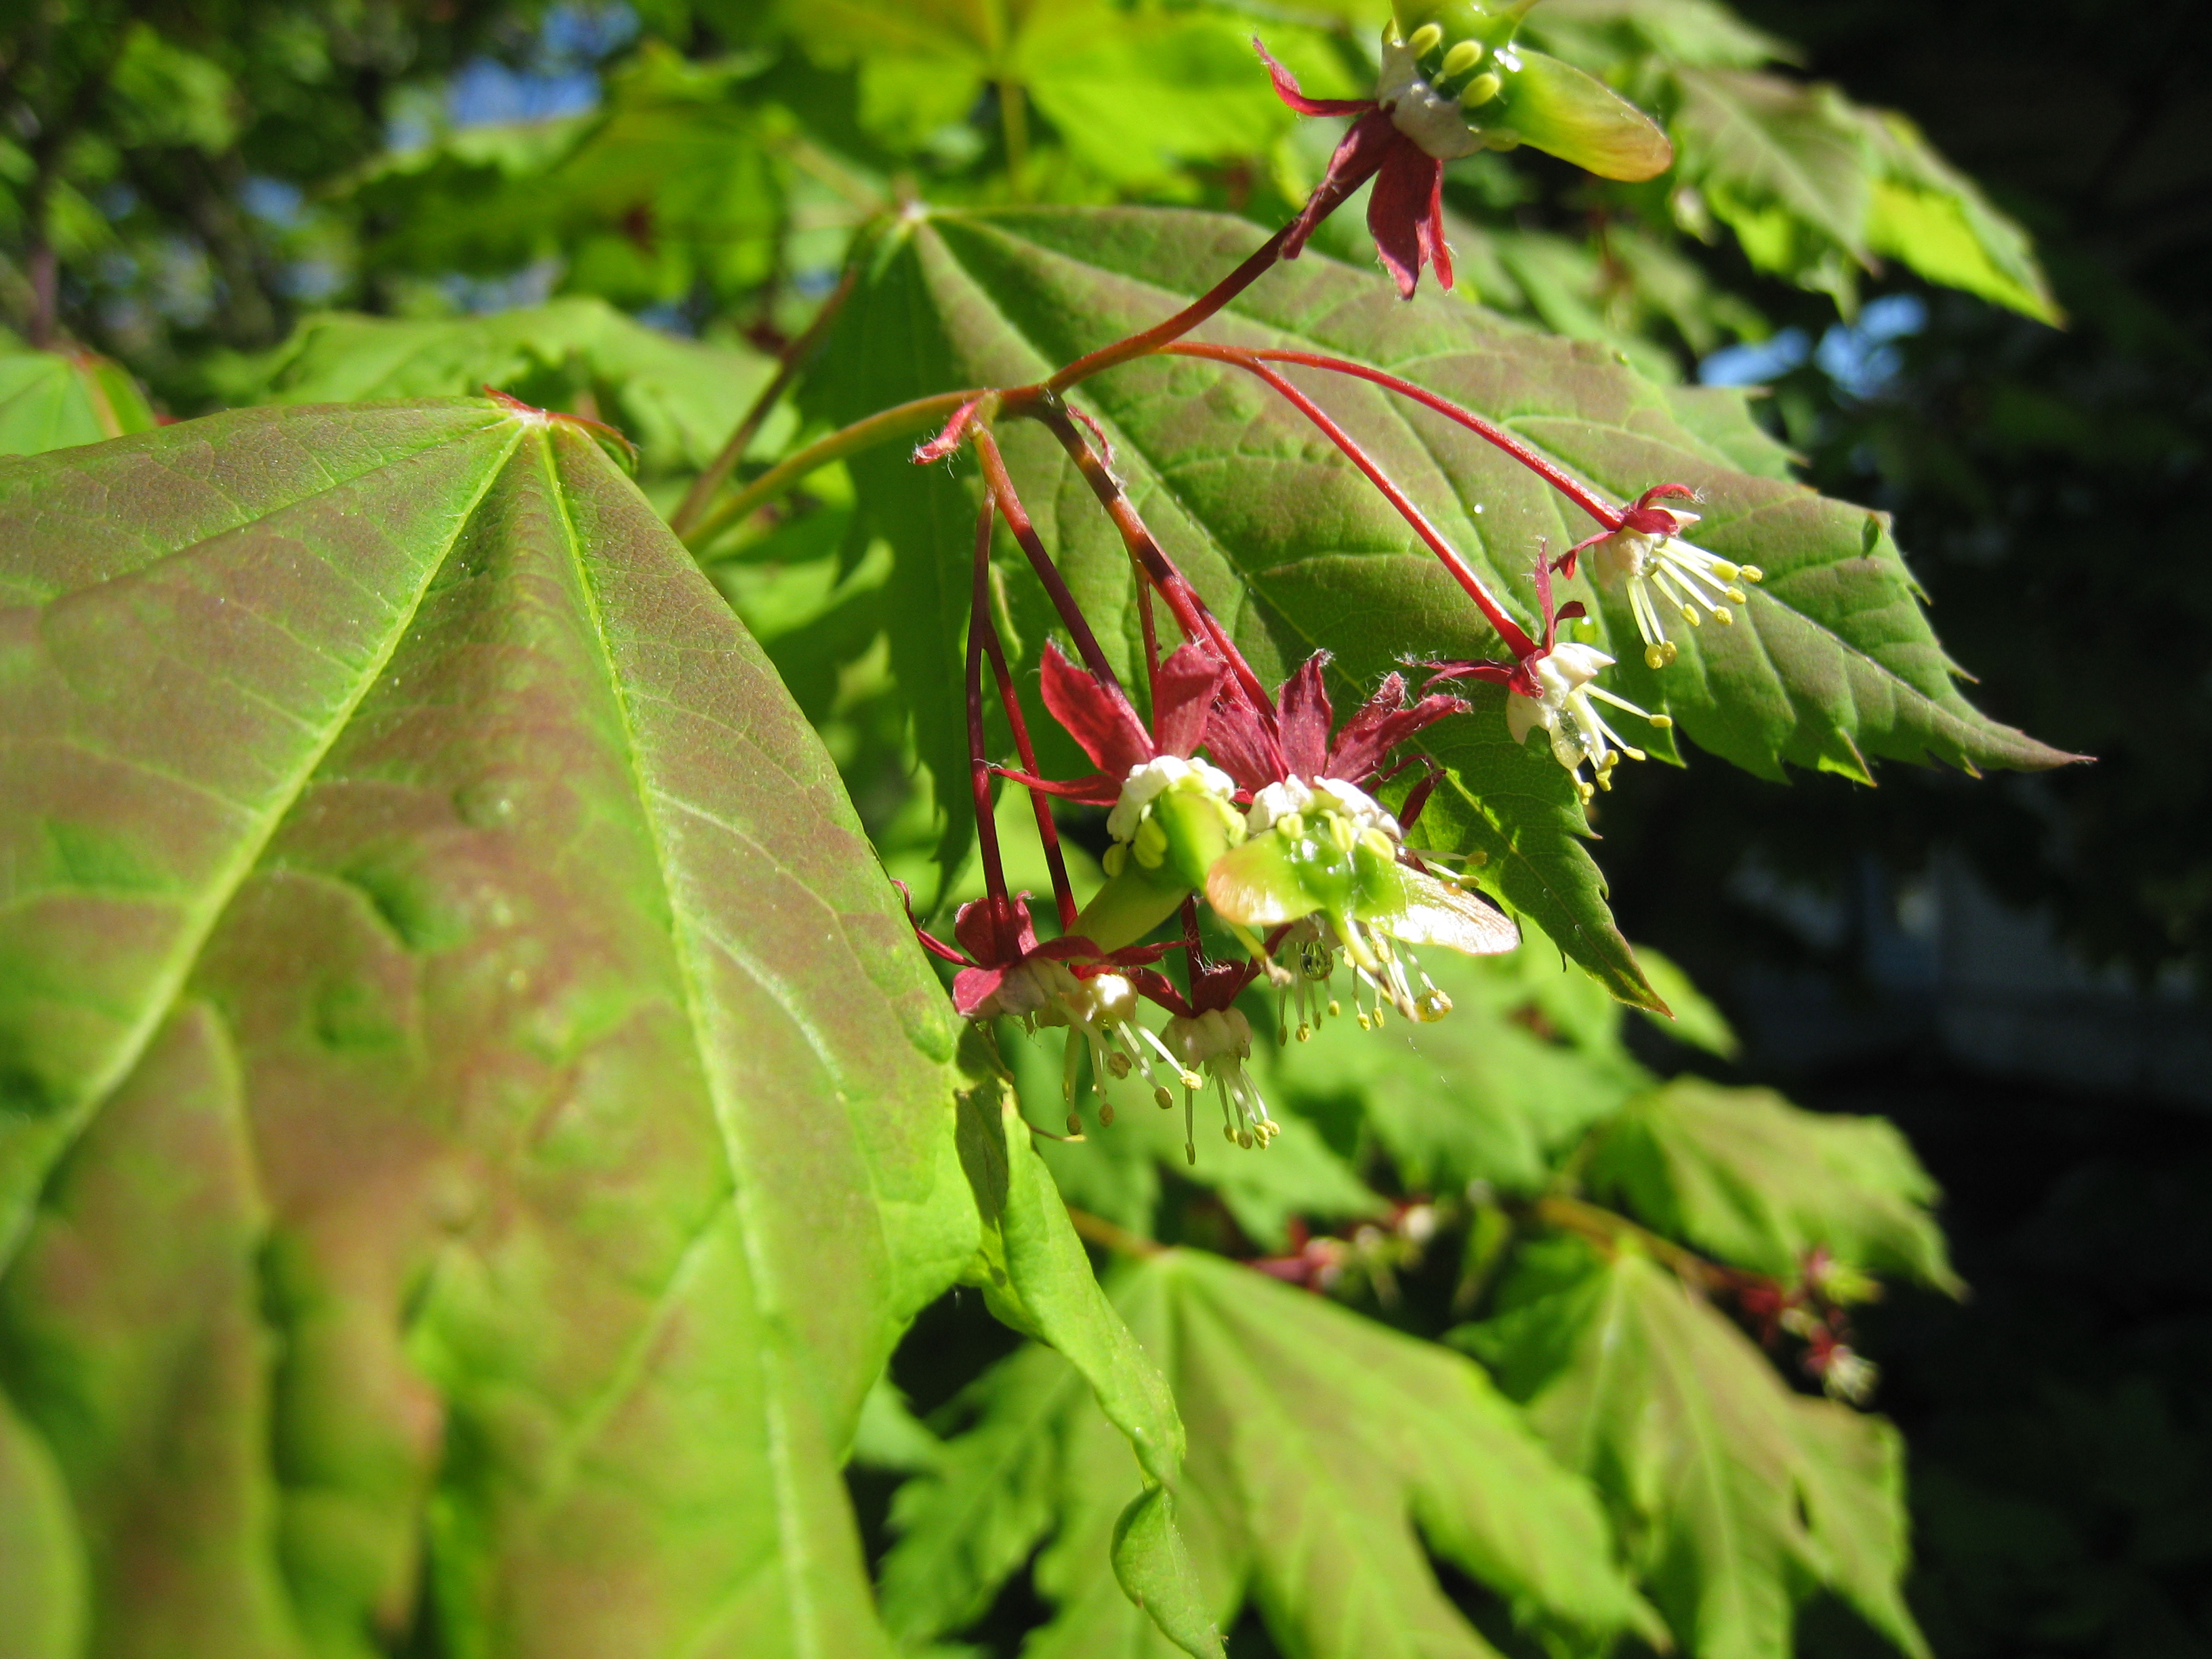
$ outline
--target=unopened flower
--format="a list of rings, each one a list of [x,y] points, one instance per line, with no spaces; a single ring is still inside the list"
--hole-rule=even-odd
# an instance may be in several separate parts
[[[1729,562],[1680,538],[1680,532],[1698,520],[1698,514],[1659,504],[1659,496],[1691,493],[1681,485],[1664,485],[1646,493],[1623,516],[1622,526],[1571,549],[1560,568],[1571,576],[1574,556],[1587,550],[1602,583],[1623,587],[1645,647],[1645,661],[1655,671],[1674,661],[1678,648],[1667,634],[1666,617],[1676,615],[1691,626],[1700,626],[1707,615],[1724,627],[1735,620],[1730,606],[1747,604],[1747,594],[1738,582],[1756,584],[1764,578],[1759,568]]]
[[[1512,39],[1526,5],[1490,14],[1466,0],[1439,6],[1424,0],[1399,0],[1394,23],[1384,30],[1380,76],[1371,100],[1315,99],[1304,95],[1293,75],[1255,40],[1283,101],[1304,115],[1356,117],[1283,247],[1284,258],[1297,258],[1316,225],[1369,179],[1375,179],[1367,220],[1380,255],[1404,297],[1412,297],[1423,264],[1432,264],[1443,287],[1453,285],[1452,261],[1442,232],[1442,163],[1487,148],[1508,150],[1525,142],[1607,177],[1630,180],[1653,178],[1672,163],[1672,148],[1656,125],[1598,81],[1553,58],[1516,46]]]

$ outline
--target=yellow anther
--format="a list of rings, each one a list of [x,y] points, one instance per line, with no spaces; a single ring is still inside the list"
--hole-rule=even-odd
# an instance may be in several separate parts
[[[1723,590],[1725,596],[1737,605],[1747,604],[1747,594],[1740,587],[1730,586]]]
[[[1463,108],[1480,107],[1495,99],[1502,89],[1502,80],[1496,73],[1486,72],[1476,76],[1462,92],[1459,101]]]
[[[1730,562],[1723,560],[1715,560],[1711,567],[1712,573],[1723,581],[1733,581],[1737,579],[1741,568]]]
[[[1292,812],[1285,815],[1279,820],[1277,825],[1285,836],[1293,839],[1302,837],[1304,833],[1304,824],[1302,814]]]
[[[1249,1129],[1239,1133],[1235,1138],[1238,1145],[1244,1149],[1250,1150],[1254,1145],[1253,1136]]]
[[[1102,859],[1103,870],[1109,878],[1120,875],[1127,861],[1127,848],[1126,844],[1117,842],[1109,847]]]
[[[1680,612],[1685,621],[1693,626],[1702,626],[1702,619],[1692,605],[1686,602],[1680,606]]]
[[[1647,666],[1655,671],[1664,667],[1674,659],[1674,653],[1668,642],[1656,642],[1647,645],[1644,653]]]
[[[1432,21],[1419,27],[1408,40],[1407,44],[1416,58],[1425,58],[1435,52],[1443,43],[1443,32],[1440,25]]]
[[[1446,53],[1442,64],[1442,73],[1448,77],[1456,77],[1467,74],[1480,61],[1484,49],[1480,41],[1470,40],[1454,45]]]
[[[1358,1024],[1361,1030],[1369,1030],[1373,1029],[1370,1018],[1364,1011],[1359,1011],[1357,1015]]]
[[[1328,1006],[1328,1012],[1331,1018],[1340,1018],[1341,1012],[1340,1002],[1335,999],[1332,998]]]
[[[1310,1041],[1312,1036],[1312,1029],[1309,1024],[1302,1022],[1296,1033],[1297,1041],[1304,1042]]]
[[[1222,1126],[1224,1139],[1233,1144],[1237,1143],[1239,1138],[1237,1132],[1225,1123]]]
[[[1669,730],[1674,723],[1670,716],[1662,714],[1650,715],[1649,722],[1655,729]]]
[[[1742,580],[1756,584],[1763,580],[1764,573],[1760,568],[1747,564],[1738,567],[1738,573]]]
[[[1187,1070],[1181,1073],[1181,1079],[1184,1087],[1188,1090],[1194,1091],[1203,1087],[1204,1080],[1200,1074]]]
[[[1730,610],[1725,606],[1716,606],[1712,613],[1716,621],[1722,625],[1731,625],[1735,618]]]

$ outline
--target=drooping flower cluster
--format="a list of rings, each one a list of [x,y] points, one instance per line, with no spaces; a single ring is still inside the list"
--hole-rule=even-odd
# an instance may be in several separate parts
[[[1319,221],[1371,179],[1369,228],[1402,296],[1412,297],[1423,268],[1451,283],[1443,212],[1443,165],[1451,158],[1528,143],[1615,179],[1650,178],[1671,159],[1658,128],[1599,82],[1515,40],[1524,5],[1492,14],[1468,0],[1398,0],[1372,99],[1314,100],[1261,49],[1279,94],[1301,113],[1353,118],[1324,179],[1299,216],[1184,311],[1023,388],[975,390],[926,401],[947,423],[914,454],[925,465],[971,453],[982,471],[966,665],[970,777],[987,892],[955,917],[955,945],[923,941],[959,967],[952,993],[961,1014],[1066,1030],[1062,1085],[1071,1133],[1079,1133],[1085,1066],[1108,1123],[1115,1086],[1136,1074],[1164,1108],[1182,1092],[1189,1152],[1196,1094],[1214,1091],[1231,1142],[1264,1147],[1277,1132],[1249,1069],[1253,1030],[1238,999],[1263,981],[1276,993],[1279,1034],[1303,1037],[1340,1008],[1334,975],[1346,969],[1358,1024],[1442,1018],[1451,1007],[1416,955],[1432,947],[1478,955],[1513,949],[1519,929],[1466,875],[1407,842],[1439,769],[1402,748],[1436,723],[1474,711],[1438,684],[1464,679],[1502,687],[1506,729],[1521,742],[1540,729],[1586,801],[1642,752],[1612,726],[1601,704],[1663,728],[1671,724],[1597,684],[1613,659],[1593,645],[1559,639],[1559,623],[1585,615],[1580,602],[1555,608],[1551,584],[1588,551],[1601,584],[1620,589],[1656,669],[1674,655],[1663,617],[1729,623],[1760,572],[1718,559],[1680,538],[1696,515],[1669,503],[1692,493],[1669,483],[1618,507],[1516,435],[1429,389],[1366,364],[1302,350],[1205,343],[1185,337],[1279,259],[1296,258]],[[1330,657],[1316,652],[1270,695],[1203,599],[1146,528],[1114,472],[1104,429],[1064,396],[1086,377],[1151,353],[1224,363],[1262,381],[1343,452],[1457,582],[1504,648],[1498,659],[1429,663],[1435,678],[1417,699],[1401,673],[1388,673],[1340,726],[1325,686]],[[1537,631],[1528,629],[1378,462],[1286,370],[1359,378],[1457,423],[1524,465],[1600,526],[1559,560],[1536,557]],[[1006,419],[1033,419],[1054,434],[1116,528],[1135,569],[1147,714],[1125,689],[1022,503],[994,434]],[[1051,600],[1073,655],[1048,640],[1036,685],[1044,707],[1087,755],[1093,770],[1073,780],[1044,777],[1029,738],[1021,692],[992,621],[990,547],[1001,520]],[[994,776],[1027,788],[1054,887],[1059,936],[1041,943],[1024,895],[1006,890],[991,799]],[[1049,797],[1107,807],[1103,884],[1079,907],[1060,854]],[[1019,763],[1002,765],[986,749],[986,682],[994,684]],[[1182,634],[1164,655],[1157,606]],[[1169,1015],[1157,1032],[1139,1018],[1147,1000]]]

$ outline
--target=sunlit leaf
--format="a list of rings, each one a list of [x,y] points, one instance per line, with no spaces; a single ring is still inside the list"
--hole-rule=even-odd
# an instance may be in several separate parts
[[[1192,1437],[1176,1512],[1214,1623],[1225,1630],[1249,1601],[1282,1650],[1322,1659],[1390,1659],[1390,1656],[1486,1656],[1491,1650],[1438,1589],[1421,1544],[1492,1589],[1525,1624],[1588,1637],[1647,1627],[1648,1613],[1613,1563],[1610,1540],[1589,1489],[1549,1459],[1479,1370],[1457,1355],[1389,1331],[1328,1302],[1200,1252],[1176,1249],[1125,1269],[1114,1284],[1115,1304],[1169,1374]],[[1164,1655],[1171,1651],[1124,1597],[1101,1557],[1126,1501],[1127,1455],[1057,1363],[1033,1350],[1008,1361],[979,1389],[977,1425],[951,1444],[955,1461],[972,1456],[1001,1471],[995,1488],[977,1475],[925,1476],[902,1491],[895,1516],[902,1534],[885,1565],[886,1584],[915,1580],[918,1563],[965,1559],[970,1610],[1049,1532],[1036,1580],[1060,1616],[1030,1641],[1032,1654]],[[902,1627],[917,1638],[957,1628],[958,1616]]]
[[[1992,206],[1973,181],[1945,161],[1910,120],[1893,111],[1863,112],[1863,126],[1878,168],[1868,228],[1869,245],[1876,252],[1899,258],[1930,280],[1977,294],[2039,320],[2056,324],[2063,319],[2026,232]]]
[[[1593,1190],[1613,1196],[1653,1226],[1728,1261],[1788,1279],[1801,1270],[1810,1250],[1823,1247],[1840,1261],[1873,1273],[1902,1275],[1955,1292],[1960,1288],[1929,1208],[1939,1195],[1936,1185],[1893,1126],[1883,1119],[1804,1111],[1770,1091],[1723,1088],[1684,1078],[1639,1097],[1607,1127],[1586,1173]]]
[[[264,356],[238,363],[224,378],[224,391],[235,401],[306,404],[471,394],[488,385],[538,406],[583,408],[614,423],[640,444],[648,469],[698,468],[714,455],[775,370],[774,360],[744,345],[685,340],[659,332],[592,298],[572,297],[521,310],[453,319],[402,319],[329,313],[304,319],[289,340]]]
[[[134,380],[120,366],[90,351],[39,351],[24,348],[0,332],[0,455],[27,455],[147,430],[156,423]]]
[[[1913,1659],[1928,1652],[1899,1588],[1907,1560],[1900,1440],[1887,1421],[1791,1392],[1750,1340],[1667,1270],[1630,1249],[1604,1260],[1577,1242],[1565,1241],[1529,1254],[1501,1292],[1502,1314],[1461,1339],[1488,1361],[1560,1458],[1599,1485],[1632,1547],[1632,1567],[1692,1659],[1787,1659],[1796,1606],[1815,1587],[1834,1590]]]
[[[1682,70],[1675,75],[1681,97],[1674,124],[1684,139],[1685,175],[1703,186],[1717,210],[1742,234],[1761,210],[1777,209],[1808,224],[1856,258],[1864,254],[1869,186],[1862,145],[1831,88],[1802,86],[1769,74],[1720,70]],[[1788,273],[1792,244],[1753,230],[1744,244],[1756,264]]]
[[[1859,773],[1874,755],[1966,765],[2047,766],[2063,757],[1977,713],[1959,692],[1882,519],[1789,483],[1737,470],[1724,448],[1678,422],[1671,394],[1589,348],[1524,332],[1448,296],[1424,294],[1405,305],[1370,275],[1312,256],[1265,277],[1204,331],[1221,342],[1319,349],[1382,366],[1470,404],[1621,501],[1658,482],[1681,481],[1703,492],[1700,544],[1768,573],[1733,627],[1685,630],[1680,660],[1661,674],[1644,669],[1623,594],[1595,595],[1626,694],[1670,714],[1690,739],[1762,775],[1782,777],[1784,762]],[[1341,694],[1368,684],[1401,655],[1482,657],[1500,647],[1449,577],[1347,462],[1263,386],[1212,362],[1152,358],[1097,377],[1074,395],[1103,418],[1133,502],[1267,678],[1279,678],[1316,646],[1334,650]],[[1166,314],[1249,252],[1251,228],[1213,216],[1132,209],[1101,211],[945,212],[911,220],[872,262],[816,396],[842,419],[908,397],[975,385],[1017,385]],[[1451,774],[1429,806],[1423,833],[1486,857],[1483,878],[1625,999],[1655,1001],[1609,918],[1568,780],[1548,756],[1510,740],[1498,692],[1477,690],[1475,715],[1432,729],[1428,748]],[[1548,487],[1473,434],[1365,385],[1307,376],[1306,382],[1493,582],[1533,615],[1530,573],[1540,545],[1559,550],[1589,528]],[[879,451],[855,464],[864,509],[897,550],[896,599],[910,626],[892,641],[894,666],[913,702],[924,759],[944,778],[966,765],[958,689],[973,508],[947,474]],[[1127,552],[1047,434],[1017,422],[1004,439],[1033,513],[1123,676],[1135,684],[1139,633]],[[1006,574],[1025,639],[1042,640],[1053,618],[1018,563]]]
[[[540,1654],[881,1652],[837,1464],[896,1334],[975,1251],[975,1204],[956,1152],[950,1018],[819,744],[726,605],[588,434],[529,414],[459,402],[245,411],[0,467],[0,1386],[60,1472],[86,1551],[100,1650],[218,1656],[383,1651],[410,1640],[447,1651]],[[21,1487],[0,1495],[0,1516],[38,1513]]]

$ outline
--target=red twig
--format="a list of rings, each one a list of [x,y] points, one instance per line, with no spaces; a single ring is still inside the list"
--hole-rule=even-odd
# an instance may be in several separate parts
[[[1114,476],[1060,405],[1039,402],[1030,412],[1054,434],[1109,514],[1133,559],[1159,592],[1188,638],[1206,642],[1229,665],[1244,696],[1273,723],[1273,708],[1256,675],[1196,591],[1152,536]]]
[[[984,730],[981,684],[981,667],[986,635],[991,631],[988,611],[989,552],[995,508],[995,497],[988,492],[978,512],[970,617],[965,657],[965,683],[971,788],[988,894],[994,901],[1005,901],[1007,892],[991,799],[990,770]]]
[[[1091,352],[1060,369],[1043,383],[1043,390],[1056,393],[1105,369],[1156,351],[1206,321],[1279,261],[1283,246],[1296,225],[1284,226],[1227,276],[1187,307],[1151,329]]]
[[[981,627],[984,635],[984,647],[993,667],[999,691],[1024,772],[1035,776],[1040,771],[1000,640],[987,612],[971,619],[971,629]],[[1053,884],[1063,934],[1073,932],[1078,913],[1054,820],[1045,795],[1031,789],[1030,798]]]
[[[1058,611],[1086,666],[1100,682],[1116,694],[1126,696],[1097,639],[1021,503],[994,437],[988,426],[976,422],[971,434],[982,468],[988,489]]]

